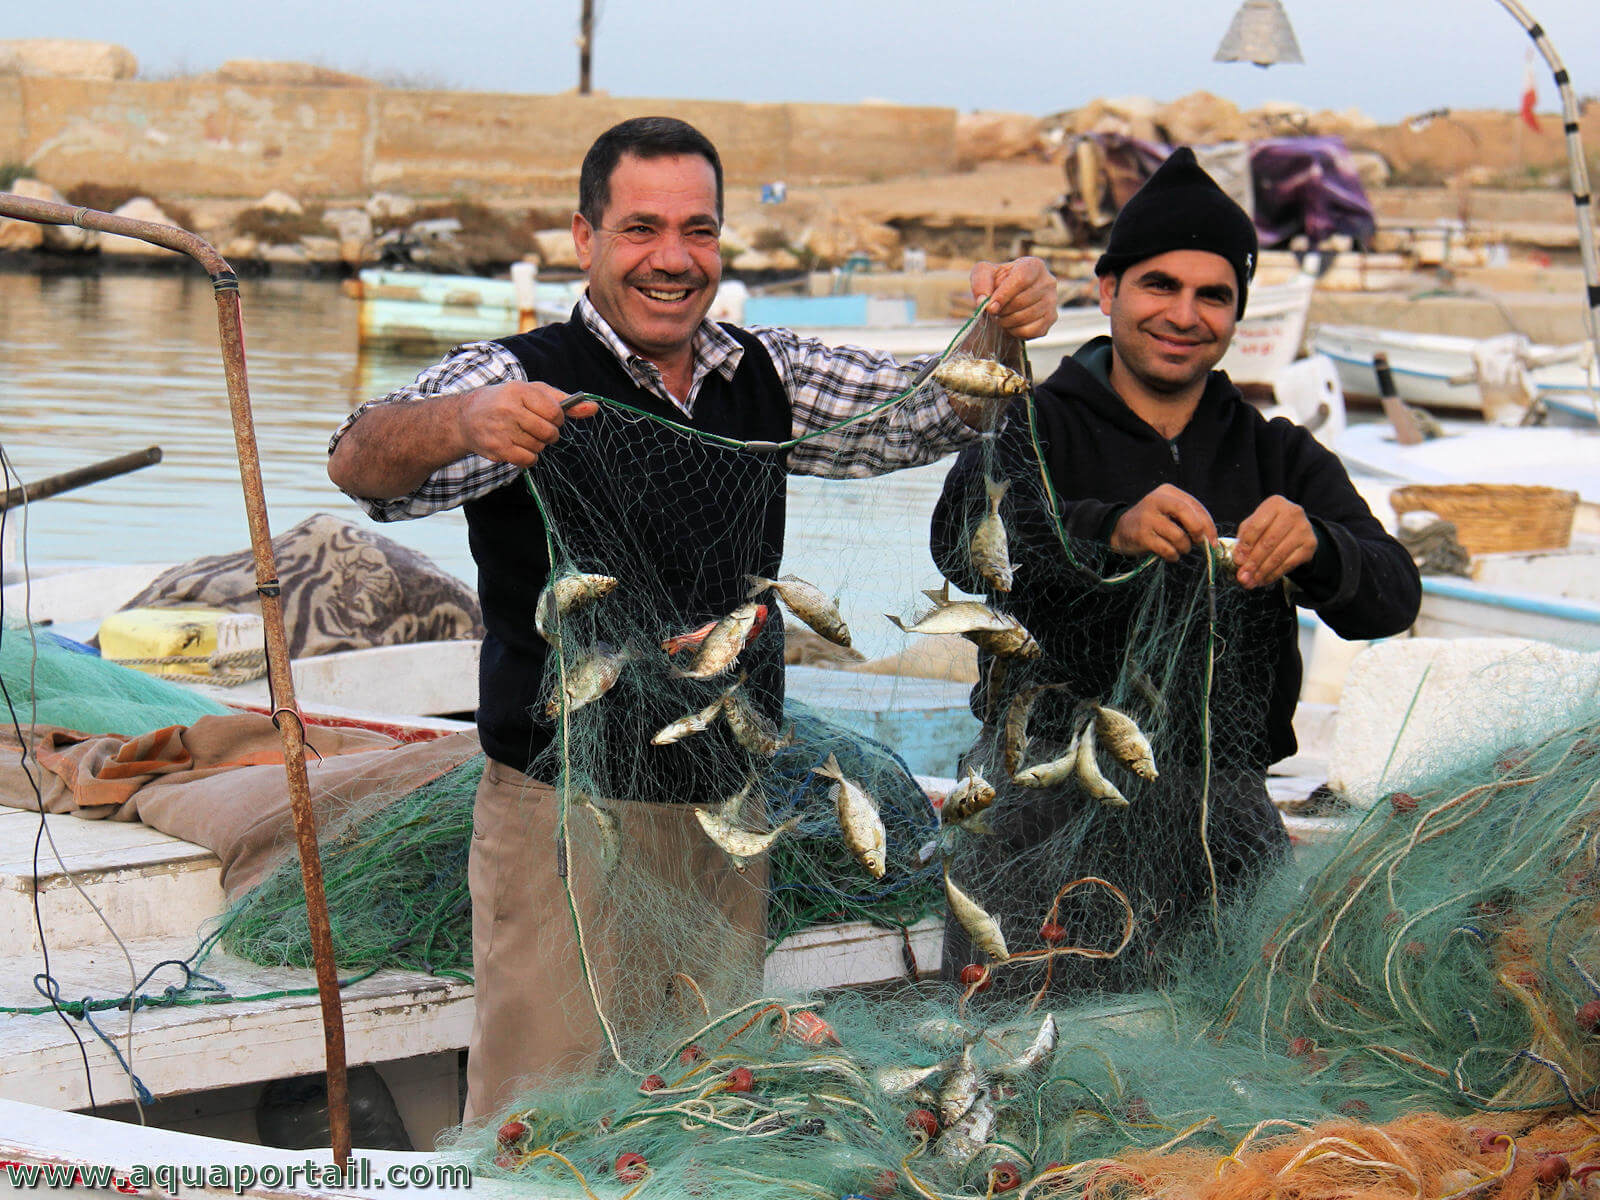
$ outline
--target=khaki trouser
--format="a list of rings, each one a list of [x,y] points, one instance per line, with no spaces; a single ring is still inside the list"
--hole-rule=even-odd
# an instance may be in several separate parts
[[[569,806],[571,907],[557,864],[558,802],[553,788],[489,758],[477,793],[468,873],[472,902],[476,1011],[469,1053],[465,1121],[485,1117],[515,1097],[521,1082],[572,1074],[610,1061],[607,1037],[598,1018],[590,983],[615,1033],[624,1039],[681,1018],[691,1030],[701,1024],[699,1003],[677,979],[681,970],[705,988],[712,1011],[758,994],[765,937],[767,864],[754,861],[739,875],[701,830],[688,805],[618,803],[611,806],[621,825],[620,866],[612,873],[601,859],[593,815],[581,805]],[[584,954],[580,960],[572,907],[578,912]]]

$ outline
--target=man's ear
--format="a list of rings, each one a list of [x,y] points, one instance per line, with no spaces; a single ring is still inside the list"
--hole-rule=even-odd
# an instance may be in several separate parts
[[[1120,275],[1109,273],[1098,277],[1099,306],[1102,313],[1109,316],[1111,309],[1111,303],[1120,283]]]
[[[586,272],[589,270],[592,259],[595,230],[581,214],[575,212],[572,219],[572,235],[580,268]]]

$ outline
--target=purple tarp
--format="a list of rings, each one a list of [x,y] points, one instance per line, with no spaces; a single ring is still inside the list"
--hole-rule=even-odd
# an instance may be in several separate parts
[[[1263,248],[1278,247],[1303,232],[1313,248],[1335,233],[1349,235],[1360,248],[1369,245],[1375,230],[1375,216],[1352,159],[1341,138],[1330,136],[1267,139],[1251,145],[1251,169],[1254,180],[1255,222]]]

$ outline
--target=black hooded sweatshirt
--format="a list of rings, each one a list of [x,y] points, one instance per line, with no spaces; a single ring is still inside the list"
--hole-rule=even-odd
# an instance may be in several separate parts
[[[1292,589],[1271,586],[1234,597],[1247,608],[1231,694],[1250,698],[1227,729],[1234,766],[1258,771],[1296,751],[1292,720],[1302,679],[1294,604],[1310,607],[1342,638],[1369,639],[1401,634],[1414,622],[1420,601],[1420,578],[1409,553],[1385,531],[1350,482],[1341,462],[1304,428],[1284,419],[1266,420],[1221,372],[1212,372],[1194,415],[1177,437],[1169,440],[1131,411],[1105,382],[1111,339],[1101,336],[1064,361],[1035,393],[1035,429],[1018,409],[995,441],[994,476],[1009,485],[999,508],[1008,532],[1016,578],[1011,593],[991,598],[1026,624],[1044,651],[1024,675],[1033,682],[1067,682],[1055,719],[1065,722],[1071,697],[1105,698],[1126,660],[1127,634],[1136,614],[1103,587],[1085,585],[1083,573],[1070,571],[1041,496],[1039,461],[1048,469],[1064,530],[1098,556],[1092,565],[1106,575],[1138,564],[1109,550],[1109,534],[1123,512],[1161,484],[1174,484],[1204,505],[1222,535],[1230,535],[1268,496],[1281,495],[1305,508],[1319,539],[1315,557],[1288,576]],[[967,536],[984,503],[984,450],[976,445],[962,452],[947,478],[932,524],[932,555],[947,577],[966,592],[987,591],[971,564]],[[992,725],[1005,697],[989,697],[982,681],[972,695],[975,713]],[[1174,578],[1205,568],[1198,549],[1166,571]],[[1047,706],[1039,711],[1046,732],[1052,717]],[[980,661],[980,680],[989,680],[988,661]]]

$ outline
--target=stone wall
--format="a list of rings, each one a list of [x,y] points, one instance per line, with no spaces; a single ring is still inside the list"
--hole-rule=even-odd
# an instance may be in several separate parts
[[[166,198],[253,198],[277,187],[307,199],[357,198],[382,190],[441,197],[573,196],[580,157],[595,135],[621,118],[649,113],[678,116],[698,126],[720,147],[730,183],[749,185],[780,178],[792,184],[857,181],[949,171],[955,163],[955,110],[877,105],[764,104],[534,95],[226,83],[213,80],[155,82],[0,76],[0,161],[27,164],[38,177],[64,189],[85,181],[136,188]]]

